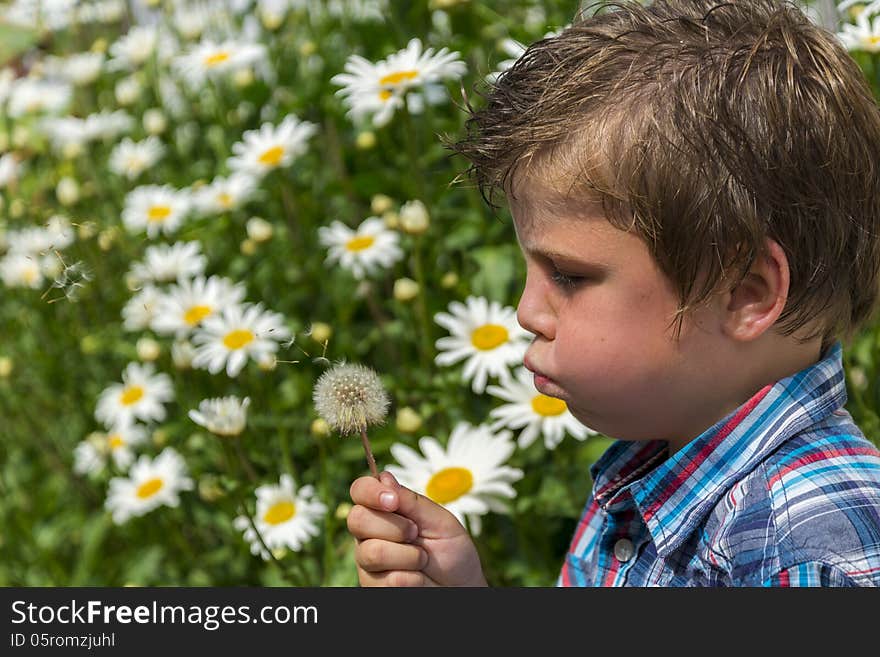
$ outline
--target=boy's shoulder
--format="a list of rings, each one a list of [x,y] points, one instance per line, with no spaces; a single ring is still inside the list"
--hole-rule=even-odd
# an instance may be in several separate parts
[[[755,580],[746,584],[759,585],[785,572],[811,569],[856,585],[880,585],[880,450],[865,437],[845,409],[838,409],[810,428],[792,436],[771,453],[743,480],[734,484],[725,502],[717,506],[714,515],[715,542],[723,544],[736,535],[737,554],[730,554],[731,575],[737,580],[738,565],[743,578]],[[761,573],[755,573],[755,551],[760,551]]]

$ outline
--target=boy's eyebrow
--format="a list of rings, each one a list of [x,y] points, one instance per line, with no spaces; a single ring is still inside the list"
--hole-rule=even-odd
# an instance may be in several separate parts
[[[523,251],[531,255],[537,255],[552,260],[559,260],[574,261],[584,266],[600,269],[604,269],[606,267],[598,262],[587,260],[581,255],[542,248],[537,245],[529,245],[521,244]]]

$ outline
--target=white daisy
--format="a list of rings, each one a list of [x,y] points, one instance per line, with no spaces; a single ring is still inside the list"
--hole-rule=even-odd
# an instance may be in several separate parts
[[[192,490],[194,486],[193,482],[188,476],[186,464],[180,454],[170,447],[166,447],[156,458],[152,459],[142,454],[131,467],[127,477],[114,477],[109,483],[108,496],[104,506],[112,513],[113,520],[117,525],[127,521],[130,517],[143,515],[162,505],[175,506],[179,505],[179,493],[184,490]]]
[[[498,418],[491,426],[492,431],[504,428],[523,429],[518,438],[518,447],[525,448],[532,444],[539,434],[543,435],[546,449],[553,449],[559,444],[567,433],[579,440],[583,440],[596,432],[583,425],[572,415],[564,401],[540,393],[534,386],[532,374],[522,366],[515,371],[515,378],[510,379],[500,386],[494,385],[487,386],[487,392],[508,402],[492,410],[489,417]]]
[[[174,67],[182,78],[193,88],[203,85],[206,79],[228,75],[242,69],[256,66],[267,57],[266,47],[259,43],[248,43],[229,40],[218,43],[211,39],[204,39],[187,53],[176,58],[174,62]]]
[[[0,259],[0,278],[7,287],[25,287],[35,289],[39,288],[43,283],[44,279],[40,264],[40,260],[34,255],[23,253],[10,252]]]
[[[102,471],[106,467],[108,455],[112,459],[117,468],[124,470],[128,468],[134,460],[134,454],[132,447],[142,444],[147,440],[146,428],[142,425],[133,424],[115,427],[106,432],[95,432],[75,447],[74,452],[75,461],[73,470],[79,474],[96,474]]]
[[[85,120],[76,117],[68,116],[47,118],[38,123],[39,127],[49,140],[54,150],[58,153],[68,153],[72,147],[76,148],[75,152],[80,152],[89,140],[89,136],[86,130]]]
[[[220,312],[227,307],[241,303],[245,297],[246,291],[243,285],[219,276],[204,277],[200,276],[193,279],[185,279],[170,287],[161,297],[151,324],[153,330],[161,334],[175,334],[178,339],[185,337],[207,318]]]
[[[102,140],[115,139],[119,136],[132,130],[135,124],[134,118],[123,110],[110,111],[104,110],[99,112],[88,115],[85,119],[84,130],[89,140]]]
[[[475,534],[479,533],[481,525],[480,517],[490,511],[503,513],[508,509],[503,498],[513,499],[516,494],[511,484],[523,477],[522,470],[503,465],[515,450],[511,432],[506,430],[496,434],[486,425],[473,426],[464,421],[454,427],[445,450],[435,438],[426,435],[418,441],[422,456],[408,446],[398,443],[391,446],[391,452],[399,464],[386,467],[400,483],[444,506]]]
[[[415,38],[410,40],[406,48],[374,64],[359,55],[351,55],[343,68],[346,72],[333,77],[330,82],[343,87],[337,93],[345,98],[350,108],[349,113],[356,122],[370,116],[376,126],[386,125],[396,109],[402,106],[406,94],[412,90],[442,80],[459,79],[466,71],[466,66],[457,52],[450,52],[445,47],[435,54],[433,48],[422,49],[421,41]]]
[[[246,425],[247,409],[250,403],[249,397],[241,399],[235,396],[228,396],[220,398],[206,399],[200,402],[198,410],[190,410],[188,416],[197,424],[220,436],[237,436],[243,431]]]
[[[304,544],[319,533],[318,522],[327,512],[326,505],[316,498],[314,488],[310,486],[304,486],[298,489],[294,480],[289,474],[282,474],[278,485],[262,485],[255,490],[257,499],[254,523],[268,549],[287,548],[298,552]],[[244,532],[244,539],[250,543],[252,554],[259,555],[268,560],[271,556],[263,547],[248,518],[244,516],[238,516],[234,521],[234,528]]]
[[[506,381],[510,375],[509,366],[521,362],[531,338],[531,334],[521,327],[517,321],[515,309],[484,298],[469,296],[464,303],[453,301],[448,308],[449,312],[437,313],[434,318],[435,322],[448,330],[452,335],[437,340],[435,344],[441,352],[435,358],[436,364],[444,366],[466,359],[462,374],[463,380],[470,380],[474,392],[483,393],[490,375]]]
[[[390,268],[404,256],[398,245],[399,237],[397,233],[386,228],[384,220],[378,217],[369,217],[360,224],[356,230],[351,229],[338,220],[333,222],[329,227],[319,227],[318,231],[321,244],[329,248],[326,263],[331,264],[337,262],[344,268],[350,270],[356,279],[362,279],[367,274],[375,272],[381,267]]]
[[[46,226],[35,226],[9,231],[7,236],[8,251],[27,255],[49,254],[56,250],[62,250],[69,246],[74,240],[74,234],[68,220],[60,215],[56,215],[49,220]]]
[[[163,294],[156,286],[147,285],[130,299],[122,309],[122,315],[124,322],[124,328],[129,331],[140,331],[149,327],[154,318]]]
[[[191,365],[197,369],[206,369],[214,375],[225,368],[228,376],[235,378],[250,357],[258,362],[266,362],[273,357],[278,348],[278,342],[288,339],[290,335],[288,329],[283,326],[284,318],[280,314],[264,310],[261,303],[227,307],[219,314],[206,318],[193,336],[192,341],[197,349]]]
[[[311,122],[301,121],[295,115],[287,115],[277,127],[265,122],[258,130],[248,130],[243,135],[243,141],[233,144],[232,149],[234,155],[226,161],[231,171],[241,171],[257,176],[262,176],[277,168],[290,166],[294,158],[306,152],[306,142],[317,132],[317,126]]]
[[[849,51],[880,52],[880,15],[873,14],[866,11],[861,11],[855,17],[855,25],[847,23],[841,24],[841,32],[836,33],[838,38]]]
[[[173,188],[169,185],[144,185],[136,188],[126,196],[122,217],[125,226],[133,233],[145,230],[149,238],[154,238],[161,232],[170,234],[176,231],[189,211],[191,201],[187,193]]]
[[[45,59],[45,73],[50,77],[59,77],[77,86],[85,86],[95,81],[100,75],[105,56],[102,52],[80,52],[64,57],[50,56]]]
[[[164,244],[152,245],[145,249],[143,261],[134,263],[129,274],[132,281],[135,285],[151,282],[163,283],[173,281],[178,281],[200,275],[204,273],[207,262],[207,257],[200,252],[201,244],[197,240],[188,242],[177,242],[171,245]]]
[[[7,114],[13,118],[19,118],[28,114],[45,113],[57,114],[65,110],[68,106],[72,97],[72,88],[70,84],[65,82],[27,78],[20,78],[13,82],[12,89],[7,105]]]
[[[0,189],[6,187],[19,178],[21,170],[21,166],[13,153],[6,153],[0,157]]]
[[[159,421],[165,420],[166,412],[163,404],[172,400],[174,396],[171,380],[167,374],[155,372],[155,366],[150,363],[141,364],[133,362],[128,364],[122,375],[122,384],[116,383],[109,386],[100,394],[94,416],[107,427],[116,427],[131,424],[136,420],[147,422],[154,420]]]
[[[211,183],[193,192],[194,202],[199,211],[208,214],[218,214],[239,208],[252,197],[257,188],[257,179],[251,174],[242,172],[234,174],[226,178],[220,177],[215,178]]]
[[[159,33],[156,25],[136,25],[110,46],[109,51],[111,58],[108,62],[107,67],[110,71],[133,70],[141,66],[153,53],[159,41]]]
[[[132,180],[140,176],[143,172],[156,164],[164,154],[165,148],[160,139],[155,136],[150,136],[138,143],[127,137],[115,146],[109,156],[109,167],[112,172]]]

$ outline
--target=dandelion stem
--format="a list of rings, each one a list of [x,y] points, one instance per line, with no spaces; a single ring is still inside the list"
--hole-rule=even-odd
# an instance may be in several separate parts
[[[377,467],[365,429],[361,427],[360,433],[363,446],[372,476],[378,480],[379,479],[379,475]]]

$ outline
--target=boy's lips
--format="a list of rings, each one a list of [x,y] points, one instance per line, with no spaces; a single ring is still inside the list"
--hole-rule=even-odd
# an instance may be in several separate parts
[[[550,396],[558,396],[559,388],[555,381],[534,366],[528,358],[524,359],[524,367],[533,373],[534,377],[534,385],[541,393]],[[557,394],[553,395],[552,392],[556,392]]]

